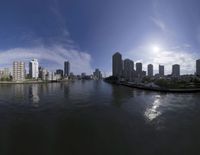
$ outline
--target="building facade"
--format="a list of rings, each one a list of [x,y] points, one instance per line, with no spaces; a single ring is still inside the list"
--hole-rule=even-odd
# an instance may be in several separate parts
[[[113,76],[120,77],[122,76],[123,64],[122,59],[122,55],[118,52],[116,53],[112,56],[112,72]]]
[[[198,60],[196,60],[196,75],[199,76],[200,76],[200,59]]]
[[[38,79],[39,75],[39,64],[37,59],[33,59],[33,60],[29,62],[29,76],[34,79]]]
[[[25,79],[25,63],[20,61],[17,61],[13,62],[13,80],[16,81],[24,81]]]

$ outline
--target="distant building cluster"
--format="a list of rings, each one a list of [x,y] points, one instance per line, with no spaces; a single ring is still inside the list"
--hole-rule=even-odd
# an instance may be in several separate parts
[[[158,68],[158,74],[155,74],[154,76],[154,67],[152,64],[148,64],[147,67],[147,72],[143,70],[143,65],[141,62],[137,62],[135,66],[137,67],[135,69],[134,64],[134,63],[132,60],[128,59],[123,60],[122,57],[122,55],[118,52],[116,52],[112,57],[112,75],[119,78],[119,79],[129,81],[135,81],[140,80],[145,77],[154,77],[161,78],[166,76],[165,73],[165,69],[164,65],[159,65]],[[175,64],[173,65],[172,66],[172,72],[170,75],[166,75],[174,78],[178,78],[181,76],[180,71],[180,66],[179,64]],[[200,76],[200,59],[196,61],[196,76]]]
[[[39,65],[39,63],[37,59],[32,59],[29,63],[28,68],[28,72],[26,72],[26,67],[25,62],[21,61],[14,61],[13,63],[12,70],[12,74],[8,67],[1,70],[0,71],[0,80],[3,81],[17,81],[34,80],[51,81],[55,81],[71,79],[89,79],[100,80],[102,79],[102,75],[100,70],[98,69],[97,68],[93,74],[94,75],[86,75],[86,73],[83,73],[80,75],[75,76],[71,71],[70,73],[70,63],[69,61],[65,61],[63,67],[63,69],[58,69],[54,72],[52,72],[43,67]]]
[[[14,61],[13,64],[13,69],[12,80],[15,81],[23,81],[27,78],[29,79],[33,79],[37,80],[40,79],[45,81],[49,80],[50,81],[59,80],[65,77],[66,78],[68,78],[69,74],[70,67],[70,63],[68,61],[64,62],[64,68],[66,72],[67,70],[67,74],[63,75],[63,70],[61,69],[56,70],[56,72],[52,72],[40,66],[39,67],[39,63],[37,59],[34,59],[29,62],[29,70],[28,74],[26,74],[25,63],[26,62],[18,61]],[[66,65],[67,63],[67,67]]]
[[[100,70],[98,69],[96,69],[94,73],[93,71],[93,79],[98,80],[102,79],[102,74]]]

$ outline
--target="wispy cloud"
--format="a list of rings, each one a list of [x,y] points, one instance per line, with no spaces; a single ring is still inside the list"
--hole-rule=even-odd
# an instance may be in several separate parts
[[[154,15],[150,17],[150,20],[160,29],[164,32],[168,31],[167,30],[167,27],[165,22],[162,20],[162,16],[161,12],[159,8],[160,1],[158,0],[152,0],[152,5],[154,14],[152,14]]]
[[[156,26],[162,30],[162,31],[166,31],[166,26],[164,22],[160,19],[155,17],[150,17],[150,18]]]

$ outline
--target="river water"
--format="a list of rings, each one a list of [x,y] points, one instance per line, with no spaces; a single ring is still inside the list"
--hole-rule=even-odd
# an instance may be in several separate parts
[[[0,155],[15,154],[24,155],[35,155],[39,154],[48,155],[60,154],[75,155],[135,155],[149,155],[164,154],[168,155],[175,154],[179,155],[188,154],[200,154],[200,93],[188,94],[181,94],[163,93],[139,90],[122,86],[113,85],[100,81],[80,81],[75,82],[42,84],[4,84],[0,85]]]

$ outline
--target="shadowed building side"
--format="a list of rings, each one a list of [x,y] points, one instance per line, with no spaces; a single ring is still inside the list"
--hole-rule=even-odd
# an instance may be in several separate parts
[[[180,65],[176,64],[172,66],[172,76],[177,77],[181,76],[180,75]]]
[[[137,64],[136,62],[136,72],[137,78],[141,78],[143,74],[142,71],[142,63],[138,62]]]
[[[126,80],[131,81],[133,80],[134,64],[134,62],[133,61],[129,59],[125,59],[124,62],[124,76]]]
[[[163,65],[159,65],[159,75],[160,77],[164,77],[164,66]]]
[[[119,77],[119,79],[122,75],[123,66],[122,55],[118,52],[114,54],[112,58],[112,68],[113,74],[112,72],[113,76]]]
[[[196,75],[199,76],[200,76],[200,59],[196,60]]]

